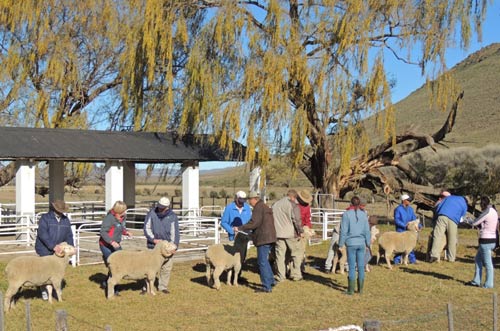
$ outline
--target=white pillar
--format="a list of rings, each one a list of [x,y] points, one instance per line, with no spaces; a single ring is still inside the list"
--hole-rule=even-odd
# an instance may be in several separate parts
[[[64,188],[65,184],[64,179],[64,161],[60,160],[53,160],[49,162],[49,201],[64,200]]]
[[[35,211],[35,163],[31,161],[25,160],[16,161],[16,215],[22,215],[20,214],[26,215],[33,216]]]
[[[121,162],[115,161],[107,161],[105,167],[105,203],[106,211],[111,209],[117,200],[123,200],[123,167]]]
[[[124,197],[124,201],[127,205],[128,208],[135,208],[135,204],[136,200],[135,191],[136,178],[135,173],[135,162],[123,162],[123,182],[124,188],[123,186],[124,191],[123,193]]]
[[[199,165],[198,161],[193,161],[189,163],[183,163],[182,168],[182,209],[190,209],[192,208],[198,210],[199,208]]]

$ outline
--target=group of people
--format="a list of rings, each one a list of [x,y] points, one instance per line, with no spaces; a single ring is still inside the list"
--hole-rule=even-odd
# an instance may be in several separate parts
[[[311,226],[311,212],[310,205],[313,196],[306,190],[297,191],[290,188],[286,196],[276,202],[270,207],[265,204],[258,192],[252,191],[247,196],[245,192],[240,191],[235,194],[235,200],[226,207],[221,219],[221,226],[227,231],[229,240],[234,240],[235,233],[252,231],[252,240],[257,249],[257,257],[262,286],[259,292],[271,292],[274,285],[289,278],[294,281],[300,281],[303,277],[303,271],[305,248],[303,226]],[[270,262],[271,256],[274,261],[274,272]]]
[[[237,192],[233,201],[225,209],[221,219],[221,226],[227,231],[229,240],[233,241],[238,232],[251,232],[253,243],[257,249],[257,258],[262,287],[256,291],[269,293],[276,284],[289,278],[294,281],[302,280],[305,255],[305,248],[303,232],[304,226],[311,226],[311,208],[312,196],[308,190],[297,191],[290,188],[286,196],[276,202],[270,208],[261,198],[259,192],[251,191],[248,195],[242,191]],[[473,226],[479,226],[479,247],[475,259],[475,274],[473,280],[465,284],[490,288],[494,287],[494,276],[491,251],[498,245],[498,213],[487,197],[482,197],[480,202],[482,213],[475,219],[466,219],[467,203],[464,197],[453,195],[446,191],[442,191],[434,209],[433,228],[430,239],[430,263],[437,261],[446,243],[447,261],[454,262],[456,258],[457,232],[458,224],[464,221]],[[370,249],[372,242],[370,230],[374,223],[370,222],[364,205],[358,196],[351,198],[351,204],[343,214],[340,225],[334,229],[325,267],[325,272],[331,272],[334,244],[346,249],[349,269],[347,294],[354,294],[356,283],[360,294],[363,290],[366,266],[372,255]],[[39,223],[35,246],[35,250],[40,257],[60,252],[62,241],[74,246],[70,220],[66,217],[70,207],[62,200],[56,200],[50,204],[50,211],[42,216]],[[146,216],[143,229],[148,249],[153,249],[160,240],[170,241],[178,247],[180,239],[178,218],[170,206],[170,200],[166,197],[162,197]],[[112,253],[121,249],[122,236],[133,236],[124,223],[127,206],[123,201],[116,201],[104,219],[100,229],[99,245],[105,264]],[[404,193],[401,197],[401,203],[394,211],[396,232],[406,231],[409,223],[417,218],[411,204],[411,197]],[[168,287],[173,264],[173,257],[169,257],[162,265],[158,278],[158,290],[166,294],[170,293]],[[409,256],[409,263],[416,263],[415,253],[411,252]],[[481,283],[483,266],[486,270],[485,282]],[[48,297],[46,290],[42,288],[42,296],[45,301]],[[394,263],[400,263],[401,256],[395,255]],[[272,255],[274,260],[274,269],[269,259]],[[245,259],[246,251],[241,259]]]
[[[57,253],[61,249],[60,245],[63,241],[74,246],[73,234],[70,221],[67,216],[70,207],[62,200],[56,200],[50,204],[49,212],[42,215],[39,223],[36,241],[35,250],[39,256],[45,256]],[[148,213],[145,218],[143,230],[146,238],[146,247],[151,250],[159,241],[166,240],[173,243],[178,247],[180,239],[178,217],[170,207],[170,200],[166,197],[162,197]],[[112,253],[122,249],[121,243],[123,236],[132,236],[131,232],[126,228],[125,217],[127,206],[123,201],[116,201],[103,220],[100,229],[99,247],[105,264]],[[168,287],[173,264],[173,256],[164,261],[161,267],[158,278],[158,290],[166,294],[170,293]],[[43,300],[48,300],[48,294],[43,287],[42,296]],[[107,282],[103,282],[101,287],[106,287]],[[117,290],[114,295],[118,295]]]

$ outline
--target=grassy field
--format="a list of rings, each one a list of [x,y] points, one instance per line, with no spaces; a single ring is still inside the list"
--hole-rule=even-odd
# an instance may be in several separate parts
[[[68,267],[65,279],[64,301],[51,305],[41,300],[36,290],[24,290],[15,309],[5,316],[6,330],[25,330],[26,326],[24,301],[30,299],[31,307],[32,330],[53,330],[55,326],[55,311],[62,308],[68,312],[69,330],[103,330],[106,324],[117,330],[320,330],[353,324],[361,326],[364,320],[373,319],[381,321],[383,330],[447,330],[446,304],[451,303],[453,307],[455,330],[492,330],[492,294],[496,291],[467,287],[463,284],[473,278],[473,260],[476,250],[476,231],[461,229],[457,262],[433,264],[422,262],[429,229],[423,229],[417,247],[418,264],[397,267],[390,271],[383,264],[374,267],[367,276],[364,295],[346,296],[347,276],[336,274],[325,274],[315,268],[323,265],[328,243],[308,247],[307,272],[303,281],[279,283],[271,294],[253,293],[260,283],[256,268],[255,250],[251,248],[243,274],[247,282],[236,288],[223,284],[221,292],[207,287],[205,279],[205,267],[201,260],[175,263],[171,283],[171,295],[159,294],[155,297],[139,295],[141,285],[133,282],[124,282],[120,285],[121,295],[108,302],[98,284],[105,279],[106,270],[104,265]],[[7,284],[2,274],[0,278],[0,291],[5,292]],[[4,260],[0,265],[1,270],[6,265]],[[384,230],[388,230],[388,226],[380,226]],[[494,285],[499,285],[498,276]]]

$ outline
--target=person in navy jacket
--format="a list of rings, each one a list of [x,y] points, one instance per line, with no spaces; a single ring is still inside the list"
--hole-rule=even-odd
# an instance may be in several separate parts
[[[401,197],[401,203],[394,211],[394,217],[396,232],[406,232],[408,223],[417,219],[417,218],[412,207],[410,206],[411,200],[410,196],[404,193]],[[413,264],[416,263],[416,259],[414,251],[411,251],[409,255],[409,263]],[[401,261],[401,254],[399,254],[394,257],[394,264],[399,264]]]
[[[73,234],[71,228],[71,224],[69,219],[66,214],[69,210],[68,205],[62,200],[55,200],[50,205],[48,213],[43,214],[38,222],[38,227],[35,248],[36,253],[40,256],[47,256],[60,253],[62,249],[60,245],[63,241],[70,245],[74,246]],[[48,293],[45,287],[42,290],[42,296],[43,300],[48,300]]]

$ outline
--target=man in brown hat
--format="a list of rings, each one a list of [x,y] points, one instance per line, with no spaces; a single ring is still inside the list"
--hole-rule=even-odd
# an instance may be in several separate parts
[[[48,213],[43,214],[38,222],[38,227],[35,248],[36,253],[40,256],[46,256],[61,252],[61,243],[65,242],[70,245],[74,246],[73,234],[71,228],[71,224],[69,219],[66,215],[69,210],[68,205],[62,200],[54,200],[50,205]],[[42,296],[45,301],[49,298],[46,291],[42,290]]]

